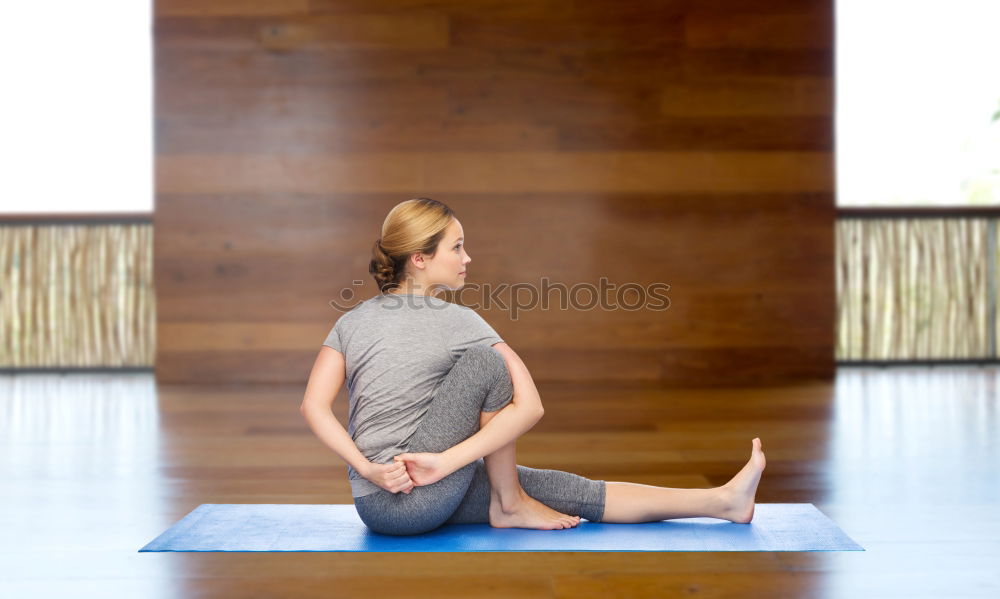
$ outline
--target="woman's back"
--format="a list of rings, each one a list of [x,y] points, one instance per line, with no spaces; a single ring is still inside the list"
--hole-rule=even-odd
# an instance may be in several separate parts
[[[349,433],[360,451],[373,463],[389,463],[395,455],[403,453],[442,380],[469,346],[498,344],[504,340],[473,309],[430,296],[415,294],[380,294],[363,302],[340,317],[323,344],[341,352],[345,356],[347,385],[349,390]],[[376,492],[379,488],[348,466],[352,495],[357,497]]]

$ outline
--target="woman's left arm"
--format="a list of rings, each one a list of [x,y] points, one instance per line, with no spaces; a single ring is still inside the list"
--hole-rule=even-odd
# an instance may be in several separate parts
[[[346,367],[344,357],[339,351],[324,345],[320,350],[311,372],[300,411],[317,437],[366,479],[370,473],[369,469],[372,464],[359,450],[347,431],[332,412],[332,405],[345,380]]]

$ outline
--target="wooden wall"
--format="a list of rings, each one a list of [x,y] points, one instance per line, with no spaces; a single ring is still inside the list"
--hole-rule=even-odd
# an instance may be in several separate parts
[[[401,200],[426,195],[452,205],[463,224],[471,257],[467,285],[560,282],[564,284],[669,284],[667,311],[529,310],[516,317],[498,308],[479,311],[525,360],[537,380],[610,380],[687,385],[762,384],[788,378],[832,377],[834,364],[833,1],[777,0],[301,0],[157,0],[155,24],[156,146],[155,268],[158,308],[157,376],[161,382],[305,382],[320,344],[340,313],[327,304],[347,287],[361,300],[377,292],[366,267],[386,211]]]

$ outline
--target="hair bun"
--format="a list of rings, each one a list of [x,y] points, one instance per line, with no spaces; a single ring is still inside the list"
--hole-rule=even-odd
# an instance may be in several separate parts
[[[401,281],[405,276],[409,256],[416,252],[424,253],[433,255],[447,228],[455,219],[453,211],[443,203],[427,198],[415,198],[399,203],[390,210],[381,227],[381,235],[373,242],[369,270],[382,292],[401,285]],[[388,249],[382,243],[383,237],[388,237],[390,241]]]

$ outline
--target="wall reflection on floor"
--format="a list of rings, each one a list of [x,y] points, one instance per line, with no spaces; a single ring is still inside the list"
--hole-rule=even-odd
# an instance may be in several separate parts
[[[19,597],[54,595],[73,597],[173,597],[168,562],[136,551],[172,523],[160,501],[158,472],[159,414],[155,380],[153,373],[83,373],[49,374],[26,373],[0,375],[0,526],[4,531],[0,538],[0,597]]]

